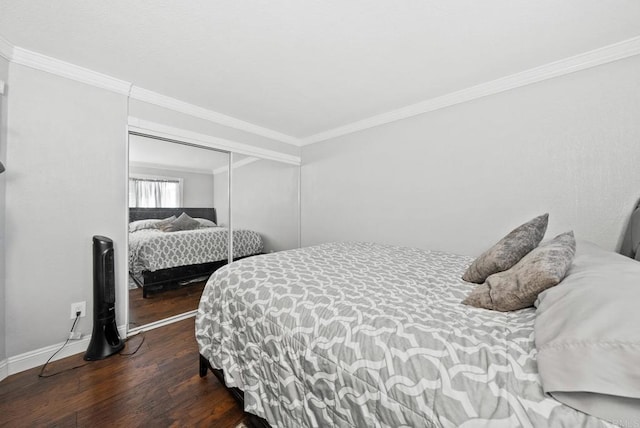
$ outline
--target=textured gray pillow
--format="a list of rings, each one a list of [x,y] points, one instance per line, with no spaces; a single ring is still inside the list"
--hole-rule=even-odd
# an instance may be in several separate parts
[[[539,293],[558,284],[565,276],[570,266],[575,253],[576,246],[573,232],[568,232],[557,236],[552,240],[541,245],[522,258],[518,263],[509,270],[491,275],[484,284],[478,285],[462,303],[477,307],[500,311],[511,311],[529,307],[533,305]]]
[[[155,223],[155,227],[158,229],[161,229],[175,220],[176,220],[176,216],[174,215],[173,215],[169,217],[158,221],[158,222]]]
[[[161,230],[165,232],[171,232],[196,229],[200,227],[200,222],[192,218],[183,212],[178,218],[167,224],[160,227]]]
[[[528,222],[521,225],[513,230],[488,250],[483,253],[471,264],[463,275],[462,279],[469,282],[478,283],[482,283],[491,275],[509,269],[533,249],[536,248],[544,236],[548,223],[548,212],[533,219]]]

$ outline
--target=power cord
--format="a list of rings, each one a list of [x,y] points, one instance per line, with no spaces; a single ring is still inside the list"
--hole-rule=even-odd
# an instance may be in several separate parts
[[[71,339],[71,336],[80,317],[81,313],[78,311],[75,318],[71,328],[69,336],[63,344],[46,362],[42,367],[40,372],[38,375],[39,378],[47,378],[82,367],[89,363],[86,363],[66,369],[52,374],[45,375],[44,372],[47,366],[50,362],[68,343]]]
[[[50,357],[42,367],[38,375],[39,378],[47,378],[79,368],[86,366],[89,363],[86,363],[76,366],[51,374],[44,374],[46,368],[53,358],[68,344],[71,339],[71,333],[73,333],[81,314],[82,313],[78,311],[75,318],[71,328],[69,336],[60,348]],[[125,357],[135,355],[144,343],[145,339],[144,331],[141,331],[142,339],[134,351],[128,353],[124,353],[120,352],[119,355]],[[128,338],[127,337],[126,342],[130,342],[128,341],[135,336],[132,336]]]
[[[137,336],[140,335],[142,336],[142,339],[134,351],[126,353],[124,353],[120,352],[119,355],[125,357],[131,356],[137,353],[138,351],[144,343],[145,339],[145,332],[143,329],[142,331],[134,336],[131,336],[126,339],[127,344],[132,338]]]

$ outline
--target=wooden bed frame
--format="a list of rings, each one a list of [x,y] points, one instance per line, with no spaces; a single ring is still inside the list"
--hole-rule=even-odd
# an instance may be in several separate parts
[[[203,276],[211,274],[221,267],[227,264],[227,259],[208,263],[175,267],[152,272],[148,271],[142,271],[142,281],[130,272],[130,276],[137,286],[142,288],[143,293],[143,298],[147,298],[149,289],[163,285],[181,281],[188,281]],[[217,223],[217,217],[215,208],[129,208],[129,222],[146,219],[163,219],[174,215],[177,217],[184,212],[192,218],[205,218]]]
[[[207,358],[201,355],[199,357],[199,374],[201,378],[205,378],[209,369],[214,374],[221,384],[225,386],[225,387],[237,401],[243,410],[244,408],[244,396],[243,391],[235,387],[228,387],[225,382],[224,379],[223,371],[218,369],[214,369],[210,364]],[[264,419],[256,415],[250,413],[244,412],[247,418],[248,425],[252,428],[271,428],[268,422]]]

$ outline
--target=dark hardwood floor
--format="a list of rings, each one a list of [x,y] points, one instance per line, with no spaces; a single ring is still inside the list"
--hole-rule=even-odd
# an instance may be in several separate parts
[[[197,309],[202,292],[206,283],[206,279],[205,281],[182,286],[176,284],[173,288],[165,289],[161,291],[150,291],[146,299],[142,298],[142,288],[129,289],[129,316],[130,328],[138,327],[156,321]]]
[[[0,383],[0,426],[17,427],[46,426],[69,427],[180,427],[204,426],[224,428],[246,427],[249,421],[233,397],[212,373],[201,379],[198,373],[198,350],[194,335],[194,318],[189,319],[146,332],[144,343],[135,355],[129,356],[114,355],[102,361],[96,361],[49,378],[38,378],[40,367],[10,376]],[[49,364],[46,375],[84,364],[81,353]],[[142,335],[132,337],[122,353],[131,352],[140,343]]]

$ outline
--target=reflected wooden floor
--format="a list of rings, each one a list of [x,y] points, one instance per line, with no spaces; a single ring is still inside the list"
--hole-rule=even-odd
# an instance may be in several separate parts
[[[156,321],[197,309],[206,281],[204,281],[183,286],[177,286],[171,289],[154,292],[150,291],[146,299],[142,298],[142,289],[138,288],[129,290],[129,316],[130,328],[138,327]]]
[[[170,325],[146,332],[144,344],[135,355],[129,357],[114,355],[104,360],[91,362],[79,368],[48,378],[38,378],[39,367],[9,377],[0,383],[0,426],[14,427],[41,426],[76,427],[169,427],[206,426],[224,428],[235,428],[250,425],[245,415],[227,389],[210,373],[204,378],[200,378],[198,372],[198,352],[194,334],[194,319],[190,318]],[[50,364],[46,373],[53,373],[83,364],[82,353]],[[141,335],[132,337],[123,353],[136,348],[141,339]]]

